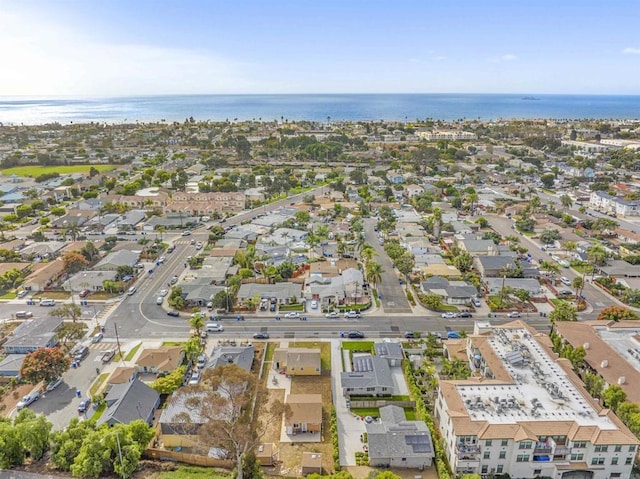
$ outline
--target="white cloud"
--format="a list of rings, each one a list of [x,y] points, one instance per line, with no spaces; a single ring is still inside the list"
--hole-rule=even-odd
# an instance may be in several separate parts
[[[182,93],[220,93],[250,90],[256,87],[244,77],[249,66],[218,56],[211,52],[176,48],[169,48],[144,44],[116,44],[90,38],[78,33],[22,13],[3,13],[0,17],[0,44],[13,46],[3,50],[4,69],[0,79],[0,91],[4,95],[112,95]]]
[[[492,57],[489,58],[489,61],[493,63],[509,62],[517,60],[518,58],[516,55],[512,54],[504,54],[504,55]]]
[[[623,48],[622,53],[625,54],[640,55],[640,48],[627,47],[629,48]]]

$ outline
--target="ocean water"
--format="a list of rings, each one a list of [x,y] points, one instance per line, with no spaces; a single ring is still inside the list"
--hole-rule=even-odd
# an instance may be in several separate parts
[[[182,121],[190,117],[200,120],[224,121],[260,119],[264,121],[284,120],[340,121],[384,120],[409,121],[428,118],[448,121],[460,119],[478,119],[487,120],[520,118],[587,119],[640,119],[640,96],[473,94],[293,94],[289,95],[177,95],[82,99],[0,98],[0,122],[7,124],[39,124],[57,122],[62,124],[94,122],[115,123],[161,121]]]

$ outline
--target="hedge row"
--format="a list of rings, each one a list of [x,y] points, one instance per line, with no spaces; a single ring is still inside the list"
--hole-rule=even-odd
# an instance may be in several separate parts
[[[334,471],[340,471],[341,469],[339,452],[339,448],[338,427],[337,416],[335,407],[331,407],[331,413],[330,424],[332,439],[333,451],[333,455]]]

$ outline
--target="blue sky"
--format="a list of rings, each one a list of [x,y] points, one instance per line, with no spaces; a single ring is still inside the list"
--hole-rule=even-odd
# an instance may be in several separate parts
[[[0,91],[4,95],[49,96],[53,95],[94,96],[207,93],[414,93],[547,93],[640,94],[640,1],[634,0],[595,1],[591,0],[516,0],[382,1],[374,0],[270,1],[134,0],[3,0],[0,4],[0,41],[3,63],[0,73]]]

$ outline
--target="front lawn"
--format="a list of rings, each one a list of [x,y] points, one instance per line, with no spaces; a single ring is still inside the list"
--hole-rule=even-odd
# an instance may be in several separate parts
[[[14,174],[18,176],[27,177],[36,177],[45,174],[57,173],[61,175],[88,172],[93,167],[100,172],[109,171],[115,169],[115,166],[111,165],[65,165],[45,166],[35,165],[21,166],[4,169],[0,171],[5,176],[10,176]]]
[[[140,342],[133,348],[128,352],[125,358],[125,361],[131,361],[138,350],[141,347],[142,343]]]
[[[43,299],[68,300],[70,296],[70,293],[65,291],[41,291],[32,295],[32,299],[36,300]]]
[[[379,408],[353,408],[349,410],[352,412],[352,413],[362,417],[370,416],[373,417],[379,417],[380,415]],[[371,398],[368,399],[371,400]]]
[[[373,341],[342,341],[342,349],[351,351],[352,352],[365,352],[369,353],[372,352],[374,343]]]
[[[171,471],[163,471],[159,473],[158,478],[161,479],[224,479],[232,477],[230,473],[226,473],[207,467],[192,466],[182,465],[178,465],[176,469]]]
[[[279,306],[279,310],[280,312],[299,311],[297,312],[303,311],[303,305],[302,303],[299,303],[295,304],[283,305]]]
[[[91,418],[92,420],[97,421],[102,415],[107,408],[107,405],[105,401],[104,403],[99,406],[95,411]]]
[[[104,382],[110,374],[111,373],[102,373],[94,382],[90,388],[89,393],[91,397],[95,396]]]

